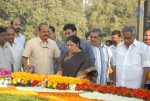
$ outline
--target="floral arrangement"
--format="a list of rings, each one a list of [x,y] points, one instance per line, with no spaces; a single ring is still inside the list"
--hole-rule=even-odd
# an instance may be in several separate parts
[[[5,75],[9,76],[13,73],[11,71],[4,68],[0,68],[0,76],[7,76]]]
[[[16,73],[12,73],[12,84],[19,86],[36,86],[40,84],[40,82],[42,82],[46,77],[46,75],[32,74],[24,72],[14,72]]]
[[[91,82],[87,79],[83,79],[70,77],[65,77],[58,75],[51,75],[45,76],[47,75],[32,74],[24,72],[14,72],[16,73],[12,73],[12,84],[16,85],[17,86],[39,86],[37,85],[41,86],[45,86],[44,87],[56,89],[63,90],[74,88],[75,88],[76,84],[88,83]]]
[[[117,87],[109,86],[101,85],[90,83],[85,83],[83,84],[79,84],[75,87],[76,88],[74,89],[79,91],[80,90],[93,92],[94,91],[102,93],[116,94],[116,95],[128,97],[133,97],[145,100],[150,100],[150,91],[149,91],[145,89],[134,89],[123,87]]]
[[[16,89],[16,87],[0,87],[0,94],[4,94],[19,95],[24,95],[28,97],[32,96],[36,96],[36,97],[48,99],[50,101],[71,101],[69,100],[74,101],[96,101],[98,100],[93,100],[81,97],[80,97],[78,93],[73,93],[69,92],[68,94],[68,92],[60,93],[56,92],[58,93],[54,92],[38,92],[24,91]]]
[[[71,89],[75,88],[76,84],[88,83],[91,82],[87,79],[83,79],[70,77],[65,77],[57,75],[49,75],[48,77],[43,84],[44,86],[44,87],[56,89],[63,90]]]

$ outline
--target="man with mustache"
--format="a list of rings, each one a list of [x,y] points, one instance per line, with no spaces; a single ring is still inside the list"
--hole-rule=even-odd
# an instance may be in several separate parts
[[[22,61],[24,68],[28,68],[30,70],[28,71],[32,73],[34,72],[40,74],[54,74],[53,61],[54,59],[58,59],[60,56],[60,51],[56,43],[52,40],[48,38],[49,36],[49,25],[46,23],[42,23],[38,26],[37,30],[38,32],[38,36],[32,39],[27,42],[23,53]],[[28,58],[30,64],[28,64]]]
[[[14,70],[13,65],[15,61],[14,60],[11,50],[5,43],[6,43],[6,39],[7,35],[5,28],[1,27],[0,28],[0,68],[4,68],[4,69],[12,71],[10,72],[14,72]]]
[[[21,27],[21,23],[19,19],[14,18],[11,22],[11,24],[13,27],[15,31],[15,37],[14,41],[18,43],[23,47],[24,47],[25,41],[25,36],[20,33]]]
[[[145,42],[148,47],[149,51],[149,62],[150,60],[150,26],[149,26],[145,29],[144,34],[144,38]],[[147,81],[146,86],[149,91],[150,89],[150,81]],[[149,71],[150,71],[150,70],[149,69]]]
[[[20,71],[21,69],[21,64],[22,66],[21,61],[22,57],[23,47],[18,43],[14,42],[15,34],[14,28],[11,26],[10,26],[6,28],[6,31],[8,35],[8,43],[7,41],[8,48],[9,46],[11,50],[14,58],[15,59],[15,63],[13,64],[14,70],[14,72]]]
[[[93,29],[90,34],[90,38],[91,42],[94,55],[96,60],[95,61],[95,66],[98,72],[97,80],[96,83],[99,84],[106,85],[108,81],[107,77],[108,75],[108,68],[110,65],[110,60],[112,56],[111,50],[102,42],[102,33],[100,29]]]

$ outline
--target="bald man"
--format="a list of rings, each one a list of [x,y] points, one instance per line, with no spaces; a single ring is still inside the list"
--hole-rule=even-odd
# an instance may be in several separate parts
[[[11,24],[13,27],[15,31],[15,37],[14,41],[17,43],[18,43],[23,47],[24,47],[25,41],[25,36],[20,33],[21,29],[21,23],[19,19],[14,18],[11,22]]]

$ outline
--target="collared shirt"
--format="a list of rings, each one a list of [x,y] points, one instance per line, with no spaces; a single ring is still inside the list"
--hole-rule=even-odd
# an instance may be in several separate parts
[[[110,65],[113,66],[114,66],[115,57],[116,53],[116,49],[117,47],[113,45],[109,46],[109,47],[112,53],[112,57],[110,61]]]
[[[66,43],[60,40],[56,39],[53,41],[55,41],[61,52],[61,56],[65,54],[67,51],[67,47]]]
[[[11,71],[11,64],[12,66],[15,61],[12,54],[11,50],[5,43],[4,47],[0,47],[0,68],[4,68]]]
[[[143,77],[143,68],[145,67],[149,67],[150,65],[148,54],[148,46],[147,46],[143,43],[138,41],[135,39],[133,43],[130,45],[128,49],[126,47],[124,43],[125,42],[121,42],[117,47],[116,51],[117,55],[116,53],[116,59],[115,63],[116,67],[116,85],[119,86],[123,86],[131,88],[140,88],[141,86],[142,81]]]
[[[35,70],[36,73],[43,74],[52,74],[54,73],[53,70],[54,72],[53,68],[54,70],[53,65],[53,58],[57,58],[60,57],[60,51],[58,47],[54,41],[50,39],[47,40],[47,42],[42,42],[42,40],[38,37],[36,37],[28,41],[25,47],[23,54],[24,57],[28,57],[29,59],[30,65],[34,66]]]
[[[21,70],[22,62],[21,63],[22,58],[23,48],[20,44],[14,42],[12,45],[12,47],[7,41],[6,45],[7,43],[8,47],[10,47],[11,50],[14,58],[15,62],[13,65],[14,69],[14,72],[20,71]]]
[[[67,47],[66,43],[60,40],[56,39],[53,41],[55,41],[60,50],[60,57],[62,58],[67,51]],[[58,71],[59,65],[60,65],[58,61],[55,60],[54,63],[54,73],[55,75]]]
[[[21,34],[19,34],[16,38],[15,36],[14,42],[19,43],[23,48],[25,44],[25,36]]]
[[[110,60],[112,56],[111,50],[108,48],[110,47],[108,47],[102,43],[101,42],[101,46],[100,47],[92,46],[92,47],[96,61],[95,59],[95,66],[98,72],[97,80],[97,84],[107,84],[107,78],[108,72],[108,68],[110,65]]]

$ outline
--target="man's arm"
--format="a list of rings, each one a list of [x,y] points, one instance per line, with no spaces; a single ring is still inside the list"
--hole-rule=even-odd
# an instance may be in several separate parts
[[[113,71],[113,85],[116,86],[116,66],[114,66]]]
[[[11,67],[11,71],[14,72],[14,68],[12,63]]]
[[[144,67],[143,70],[143,75],[141,87],[142,89],[145,85],[148,77],[149,70],[149,67]]]
[[[22,59],[23,71],[33,73],[34,72],[34,68],[30,66],[29,67],[27,60],[28,62],[28,57],[24,57],[23,55]]]

